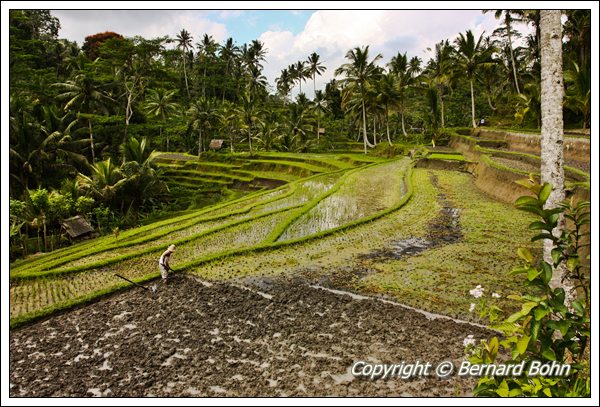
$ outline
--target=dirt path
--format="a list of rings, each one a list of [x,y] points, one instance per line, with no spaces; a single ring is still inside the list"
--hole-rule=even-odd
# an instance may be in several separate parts
[[[161,287],[154,297],[137,287],[93,304],[11,332],[10,339],[10,396],[16,396],[374,396],[447,396],[468,395],[473,386],[473,379],[455,378],[444,380],[435,377],[379,380],[356,378],[350,373],[352,364],[360,360],[376,363],[429,362],[434,364],[449,359],[459,364],[463,354],[463,338],[472,333],[477,338],[487,337],[490,333],[478,327],[445,319],[430,319],[419,313],[375,299],[361,299],[312,287],[300,280],[244,280],[243,284],[206,283],[187,276],[175,276],[171,286]]]

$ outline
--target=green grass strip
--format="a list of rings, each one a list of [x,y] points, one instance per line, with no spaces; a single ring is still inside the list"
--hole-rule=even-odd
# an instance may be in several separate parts
[[[413,195],[414,189],[413,185],[414,177],[411,166],[409,167],[405,176],[406,192],[402,199],[395,205],[385,210],[340,226],[311,235],[292,240],[280,242],[272,242],[248,248],[232,250],[204,257],[184,264],[178,267],[176,272],[183,272],[206,263],[237,255],[255,252],[266,251],[283,247],[301,244],[355,227],[383,217],[400,209],[408,203]],[[132,288],[130,284],[118,283],[113,286],[90,293],[80,297],[17,316],[10,319],[10,328],[13,329],[38,320],[59,311],[66,310],[73,307],[94,302],[105,296],[127,288]],[[131,280],[141,284],[161,276],[157,271],[140,278]]]
[[[273,190],[262,192],[259,195],[270,193],[288,187],[291,189],[284,194],[273,197],[265,201],[252,204],[239,210],[217,215],[205,217],[197,217],[200,215],[206,213],[210,210],[222,209],[228,205],[217,205],[206,210],[199,211],[190,216],[186,215],[186,218],[191,218],[191,221],[182,224],[173,228],[167,232],[161,231],[154,233],[146,234],[141,237],[134,240],[115,242],[114,238],[110,238],[108,244],[99,244],[93,245],[90,249],[84,250],[80,247],[76,250],[74,254],[69,256],[62,256],[54,261],[47,258],[45,262],[40,266],[21,271],[22,268],[11,270],[11,276],[17,276],[24,272],[28,273],[30,272],[41,271],[64,264],[82,257],[100,253],[110,250],[128,247],[154,240],[172,233],[195,225],[199,223],[216,220],[239,214],[244,214],[255,208],[292,195],[297,190],[297,184],[288,184]],[[229,204],[239,203],[247,200],[247,196],[234,201]],[[170,223],[166,223],[160,226],[165,226]],[[145,231],[149,233],[152,229]],[[254,195],[255,199],[258,195]]]

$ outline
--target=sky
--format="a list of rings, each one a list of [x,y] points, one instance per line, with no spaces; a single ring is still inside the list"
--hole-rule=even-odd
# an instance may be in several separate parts
[[[221,44],[230,36],[239,45],[258,39],[264,43],[267,53],[264,72],[273,90],[275,81],[282,69],[299,60],[305,60],[313,52],[317,52],[327,69],[323,75],[317,78],[316,89],[323,88],[325,83],[334,77],[334,70],[345,62],[344,54],[353,47],[369,45],[370,55],[383,54],[382,64],[386,64],[397,52],[407,52],[409,57],[419,56],[425,63],[431,55],[427,50],[443,39],[453,39],[470,28],[477,36],[483,32],[489,34],[500,25],[492,13],[484,14],[479,10],[270,10],[70,10],[51,9],[52,14],[60,19],[61,26],[59,37],[82,43],[87,35],[105,31],[113,31],[125,36],[139,35],[150,38],[167,35],[174,37],[184,28],[191,33],[195,45],[206,32]],[[313,96],[313,82],[309,80],[302,88],[309,98]],[[297,86],[292,95],[298,93]]]

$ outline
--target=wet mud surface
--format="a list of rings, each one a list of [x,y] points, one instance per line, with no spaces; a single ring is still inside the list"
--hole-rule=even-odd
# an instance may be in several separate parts
[[[442,208],[438,214],[428,226],[427,231],[424,237],[414,237],[393,241],[386,247],[358,257],[362,260],[375,260],[400,259],[406,256],[411,256],[416,255],[426,250],[448,244],[456,243],[462,238],[462,234],[460,224],[460,209],[454,207],[452,203],[443,192],[439,192],[436,199]],[[440,191],[440,186],[436,175],[430,172],[430,179],[433,185]]]
[[[429,362],[434,364],[448,359],[459,365],[463,357],[463,339],[468,335],[486,339],[491,333],[481,328],[440,318],[432,319],[420,313],[377,299],[359,298],[314,287],[299,279],[271,279],[249,278],[233,283],[207,283],[190,276],[176,275],[168,286],[159,285],[156,294],[135,287],[92,304],[13,331],[10,335],[10,397],[73,396],[135,397],[152,396],[172,397],[239,396],[443,396],[470,395],[475,379],[459,378],[440,379],[434,376],[406,379],[371,380],[352,376],[351,365],[360,360],[374,363]]]

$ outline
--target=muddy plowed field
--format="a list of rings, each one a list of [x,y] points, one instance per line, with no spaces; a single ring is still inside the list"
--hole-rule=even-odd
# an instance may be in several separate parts
[[[474,379],[452,377],[445,380],[433,376],[423,378],[375,380],[353,377],[350,369],[357,360],[375,363],[428,362],[435,363],[451,359],[456,365],[463,358],[463,339],[470,334],[483,339],[491,333],[478,327],[444,318],[433,318],[381,299],[359,297],[320,288],[300,279],[285,279],[210,283],[188,276],[176,275],[168,286],[159,286],[154,294],[136,287],[89,305],[13,331],[10,336],[10,396],[140,397],[145,396],[179,397],[208,396],[468,396]]]

